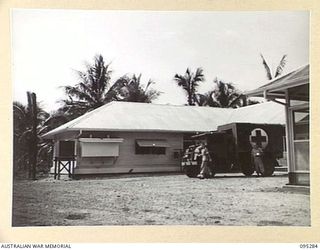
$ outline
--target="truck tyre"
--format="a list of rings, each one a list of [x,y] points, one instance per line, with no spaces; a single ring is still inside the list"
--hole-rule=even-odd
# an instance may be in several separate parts
[[[274,163],[275,163],[275,159],[274,158],[264,157],[263,161],[265,170],[262,176],[267,177],[272,176],[272,175],[274,172],[275,168]]]
[[[247,169],[242,169],[242,173],[246,176],[251,176],[254,172],[253,168],[249,169],[251,168],[245,168]]]
[[[191,178],[193,178],[197,177],[197,176],[200,172],[200,166],[188,166],[184,168],[184,171],[187,176]]]
[[[254,172],[254,167],[251,161],[250,155],[248,156],[246,156],[242,155],[242,156],[239,160],[240,168],[242,172],[245,176],[251,176]]]

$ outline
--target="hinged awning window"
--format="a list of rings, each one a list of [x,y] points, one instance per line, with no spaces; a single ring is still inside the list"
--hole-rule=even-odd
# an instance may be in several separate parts
[[[80,141],[81,151],[81,157],[115,157],[119,156],[119,144],[123,142],[123,138],[102,138],[104,139],[96,138],[80,138],[79,141]]]
[[[140,140],[136,140],[136,144],[137,142],[138,146],[143,147],[163,147],[165,148],[170,147],[170,146],[166,140],[146,140],[138,139]]]

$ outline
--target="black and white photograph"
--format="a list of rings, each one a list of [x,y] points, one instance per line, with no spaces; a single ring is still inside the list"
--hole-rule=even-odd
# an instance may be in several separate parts
[[[184,11],[41,9],[12,8],[11,13],[11,66],[13,97],[12,103],[13,131],[11,227],[128,226],[213,226],[296,227],[311,228],[309,141],[310,114],[309,107],[309,87],[310,11]]]

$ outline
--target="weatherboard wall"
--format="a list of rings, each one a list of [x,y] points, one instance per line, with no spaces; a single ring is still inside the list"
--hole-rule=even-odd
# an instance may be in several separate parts
[[[118,173],[159,172],[175,172],[180,170],[180,158],[178,154],[183,148],[183,134],[177,133],[131,132],[109,132],[111,133],[102,132],[111,137],[123,138],[123,142],[119,144],[119,157],[81,157],[81,147],[80,143],[77,143],[77,166],[75,170],[75,174],[85,174]],[[157,155],[153,154],[136,154],[136,140],[140,139],[155,139],[153,140],[161,139],[166,140],[168,144],[165,154],[161,154]],[[92,137],[101,136],[101,132],[90,132]]]

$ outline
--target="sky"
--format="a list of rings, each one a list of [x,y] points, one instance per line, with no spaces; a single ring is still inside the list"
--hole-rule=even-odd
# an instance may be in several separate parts
[[[42,107],[51,112],[60,106],[59,100],[66,98],[61,86],[78,84],[77,70],[85,70],[86,63],[92,63],[95,56],[101,53],[107,63],[111,63],[112,75],[112,82],[126,74],[142,74],[142,83],[146,85],[149,79],[156,81],[152,87],[162,92],[156,103],[181,105],[186,103],[187,99],[182,89],[176,85],[173,79],[176,73],[183,75],[188,67],[194,72],[199,66],[204,70],[205,80],[198,89],[202,93],[214,87],[213,81],[216,77],[227,82],[233,82],[237,88],[243,91],[254,89],[266,83],[267,79],[260,55],[261,52],[272,70],[276,68],[284,54],[288,56],[284,74],[309,63],[309,11],[303,11],[209,12],[161,11],[114,11],[13,9],[11,15],[13,100],[27,104],[26,90],[35,92]]]

